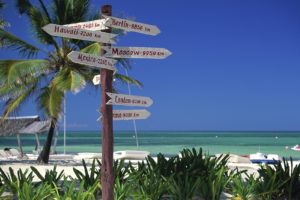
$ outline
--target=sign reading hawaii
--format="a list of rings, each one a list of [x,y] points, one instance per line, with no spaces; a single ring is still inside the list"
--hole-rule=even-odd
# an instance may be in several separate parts
[[[106,104],[109,105],[118,105],[131,106],[135,106],[148,107],[152,105],[153,103],[152,99],[148,97],[137,96],[120,94],[110,93],[107,92],[106,94],[111,98]]]
[[[70,60],[75,63],[86,65],[97,68],[103,68],[111,70],[116,71],[116,69],[114,66],[114,64],[118,61],[111,59],[107,58],[90,54],[80,52],[76,51],[72,51],[67,55]]]
[[[114,44],[116,42],[112,39],[117,35],[115,34],[107,33],[99,31],[93,31],[75,28],[68,27],[63,25],[49,24],[48,24],[42,28],[44,31],[53,36],[57,36],[62,37],[74,39],[91,41]]]
[[[146,119],[152,114],[147,111],[148,110],[142,109],[144,110],[113,110],[113,120],[133,120],[142,119]]]
[[[127,31],[135,32],[150,35],[156,35],[160,33],[160,31],[157,26],[133,21],[119,18],[109,16],[101,15],[104,17],[109,19],[109,20],[105,22],[105,26],[109,26],[108,27],[121,29]]]
[[[159,59],[163,59],[167,57],[172,54],[170,51],[164,48],[159,48],[139,47],[115,47],[107,48],[109,47],[104,47],[103,49],[107,52],[103,55],[106,57],[119,58],[140,58]]]

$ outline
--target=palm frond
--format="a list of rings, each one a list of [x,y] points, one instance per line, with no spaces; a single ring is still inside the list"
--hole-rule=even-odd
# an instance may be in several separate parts
[[[0,8],[1,10],[4,6],[5,5],[3,1],[2,3],[2,0],[0,2]]]
[[[40,11],[37,7],[31,7],[28,12],[28,16],[30,20],[32,26],[32,30],[33,32],[36,36],[40,43],[54,45],[54,46],[58,52],[59,51],[59,47],[57,43],[54,38],[43,30],[42,27],[52,22],[50,20],[49,22],[48,16]]]
[[[40,109],[44,110],[46,115],[50,116],[49,117],[58,119],[60,114],[62,110],[61,106],[64,98],[64,92],[58,89],[55,85],[51,84],[50,86],[42,88],[41,92],[37,100],[37,101],[39,105]]]
[[[30,44],[14,35],[8,32],[3,29],[0,29],[0,42],[2,47],[5,47],[13,50],[17,50],[22,56],[31,57],[37,54],[40,49]]]
[[[67,24],[76,22],[80,22],[84,21],[87,17],[88,10],[90,2],[89,0],[75,0],[77,1],[71,0],[54,0],[53,9],[54,16],[56,16],[55,21],[55,23],[60,24]]]
[[[19,107],[20,109],[21,105],[25,102],[25,100],[29,98],[29,97],[35,89],[35,85],[34,84],[30,86],[21,86],[21,91],[22,91],[19,95],[14,98],[10,98],[6,103],[3,114],[4,118],[8,117],[11,112],[16,111]]]
[[[100,55],[101,49],[101,45],[98,43],[94,43],[90,45],[85,47],[86,48],[81,49],[80,51],[84,53],[88,53],[94,55]]]
[[[139,81],[135,79],[128,76],[127,76],[120,74],[116,73],[118,74],[115,74],[115,78],[116,78],[122,82],[124,83],[128,83],[132,85],[135,85],[139,87],[143,87],[143,84]]]
[[[20,14],[23,14],[28,12],[29,8],[33,7],[32,6],[32,5],[29,0],[16,0],[16,6],[18,9]]]
[[[74,70],[68,67],[65,67],[57,73],[55,77],[52,81],[52,84],[56,86],[58,90],[65,91],[71,91],[74,93],[78,93],[81,89],[85,87],[86,83],[85,79],[81,74]]]
[[[0,60],[0,80],[2,83],[13,84],[19,81],[23,78],[28,76],[29,77],[35,77],[39,76],[39,75],[47,72],[49,63],[47,60]]]

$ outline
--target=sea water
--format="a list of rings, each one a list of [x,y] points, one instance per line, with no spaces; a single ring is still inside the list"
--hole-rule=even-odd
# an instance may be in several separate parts
[[[299,143],[300,145],[300,132],[215,132],[187,131],[139,131],[137,139],[133,131],[114,131],[114,151],[125,150],[144,150],[148,151],[153,155],[160,153],[171,155],[177,154],[184,148],[202,148],[207,154],[230,153],[244,155],[248,155],[252,153],[260,152],[270,154],[278,154],[284,157],[292,157],[300,160],[300,151],[298,152],[291,150],[290,148]],[[101,145],[102,141],[100,131],[68,131],[66,139],[66,153],[85,152],[101,152]],[[22,135],[21,138],[24,152],[31,153],[35,148],[35,139],[34,135]],[[7,147],[18,148],[16,137],[12,136],[13,137],[0,137],[0,149]],[[59,153],[63,153],[64,149],[63,133],[60,133],[56,150]],[[41,144],[43,144],[45,139],[45,133],[41,138]]]

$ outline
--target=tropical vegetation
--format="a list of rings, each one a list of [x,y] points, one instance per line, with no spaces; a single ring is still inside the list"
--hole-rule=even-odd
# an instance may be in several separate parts
[[[30,43],[23,40],[19,36],[12,34],[5,30],[5,26],[1,26],[0,33],[1,48],[15,51],[19,53],[20,59],[14,59],[0,60],[0,96],[3,101],[4,99],[3,118],[15,113],[29,100],[35,99],[39,108],[45,115],[49,119],[51,124],[43,149],[38,158],[38,162],[48,163],[50,150],[53,136],[55,128],[62,113],[62,103],[67,91],[77,93],[86,86],[93,87],[92,80],[95,75],[99,74],[99,70],[87,67],[71,62],[67,57],[68,53],[74,50],[80,51],[91,54],[100,55],[101,47],[100,43],[95,43],[71,39],[53,37],[42,30],[42,27],[50,23],[63,25],[78,22],[88,21],[92,19],[99,18],[99,14],[89,13],[90,0],[51,0],[48,5],[42,0],[15,0],[18,9],[21,15],[28,19],[31,31],[35,41]],[[115,78],[132,84],[141,85],[139,81],[121,74],[115,74]],[[124,60],[119,60],[119,65],[128,68],[128,61]],[[3,2],[0,2],[0,7],[3,7]],[[5,24],[1,18],[1,25]]]
[[[226,199],[241,200],[297,200],[300,196],[300,165],[293,166],[293,160],[284,160],[280,163],[273,165],[262,165],[256,174],[248,174],[244,171],[239,171],[235,169],[230,169],[227,165],[228,155],[222,155],[218,157],[204,155],[201,149],[183,149],[179,155],[168,158],[161,154],[157,155],[157,161],[150,156],[143,162],[139,162],[138,164],[126,163],[123,160],[114,162],[115,179],[114,194],[114,198],[118,200],[133,199],[140,199],[187,200],[191,199],[212,200],[225,199],[222,194],[228,193]],[[19,170],[15,173],[13,169],[10,168],[7,174],[0,168],[0,196],[6,192],[5,196],[0,197],[0,199],[92,199],[99,199],[101,195],[100,171],[101,167],[100,161],[94,160],[91,164],[87,164],[83,161],[83,171],[74,168],[75,178],[65,176],[63,171],[58,172],[56,166],[42,175],[36,168],[32,167],[30,172],[29,170],[23,171]],[[39,181],[32,181],[36,175]]]

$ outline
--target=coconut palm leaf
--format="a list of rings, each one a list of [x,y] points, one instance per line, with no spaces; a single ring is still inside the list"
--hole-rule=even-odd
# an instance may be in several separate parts
[[[61,107],[64,96],[64,92],[60,90],[53,84],[48,87],[46,87],[42,88],[41,93],[38,98],[39,100],[39,102],[38,102],[41,109],[45,110],[45,113],[49,116],[53,118],[58,119],[61,112]]]
[[[38,8],[34,7],[31,7],[28,12],[28,16],[32,26],[32,31],[36,36],[36,37],[40,43],[45,44],[54,45],[54,46],[58,52],[59,48],[59,46],[55,40],[54,37],[46,33],[42,28],[44,26],[52,22],[50,20],[49,22],[48,16],[42,13]]]
[[[135,79],[128,76],[127,76],[120,74],[116,73],[115,76],[115,77],[124,83],[128,83],[132,85],[135,85],[139,87],[143,87],[143,84],[139,81]]]
[[[0,29],[0,42],[2,47],[5,47],[10,49],[19,51],[22,55],[27,57],[31,57],[35,56],[40,49],[30,44],[14,35],[8,32],[3,29]]]
[[[12,84],[27,76],[35,77],[43,73],[46,73],[48,69],[49,62],[46,60],[0,60],[0,79],[2,82],[6,82],[8,84]]]
[[[101,46],[100,43],[94,43],[90,45],[85,47],[86,48],[82,48],[80,51],[84,53],[88,53],[94,55],[100,55],[101,50]]]
[[[16,6],[18,9],[20,14],[22,14],[28,12],[29,8],[33,6],[32,5],[29,0],[17,0],[16,2]]]
[[[86,83],[85,78],[79,73],[74,70],[71,70],[71,68],[65,67],[65,68],[59,71],[56,75],[52,82],[57,88],[58,89],[62,91],[71,91],[74,93],[78,93],[81,89],[85,87]]]
[[[30,85],[32,86],[22,86],[22,91],[24,91],[15,98],[11,99],[10,99],[6,102],[5,109],[4,108],[3,118],[9,117],[8,116],[12,111],[16,111],[25,101],[35,89],[35,85]]]

